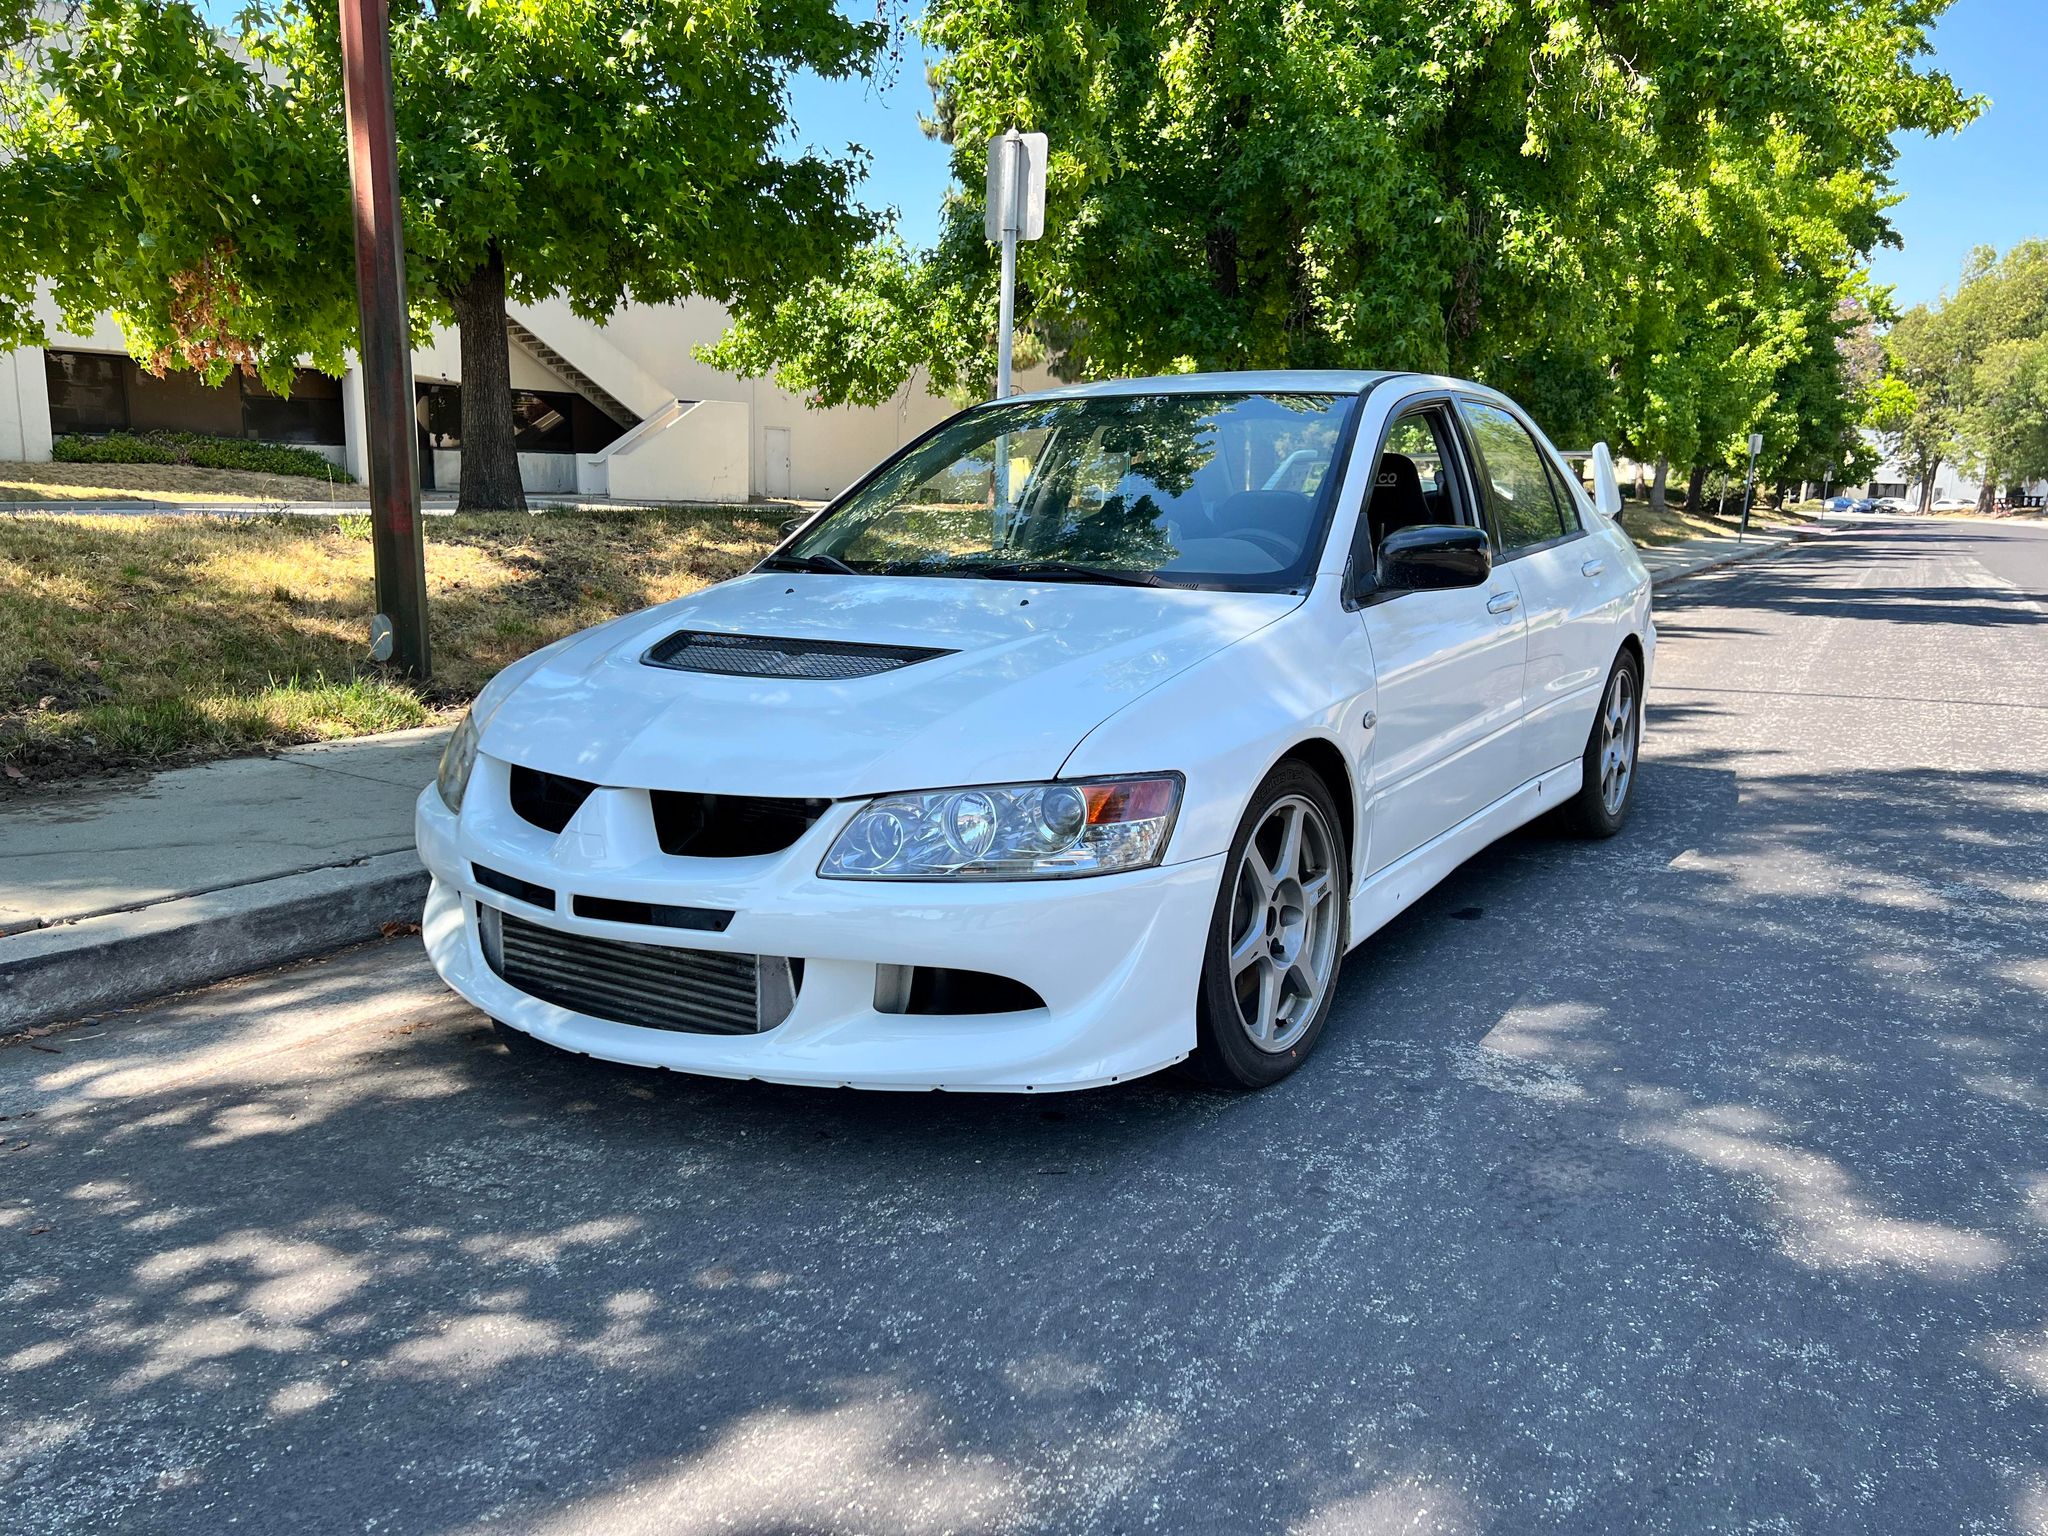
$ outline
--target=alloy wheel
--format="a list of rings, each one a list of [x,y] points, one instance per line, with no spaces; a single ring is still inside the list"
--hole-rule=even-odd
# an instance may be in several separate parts
[[[1628,794],[1638,747],[1635,683],[1630,670],[1625,666],[1616,669],[1603,704],[1600,729],[1600,791],[1603,808],[1609,816],[1617,816]]]
[[[1331,984],[1338,958],[1340,905],[1335,883],[1335,843],[1322,811],[1302,796],[1288,796],[1273,803],[1248,842],[1234,872],[1228,955],[1230,983],[1241,1027],[1254,1046],[1269,1053],[1287,1052],[1307,1033]]]

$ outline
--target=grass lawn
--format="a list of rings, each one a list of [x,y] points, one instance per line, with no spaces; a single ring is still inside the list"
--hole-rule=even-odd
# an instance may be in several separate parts
[[[1621,524],[1639,546],[1660,546],[1708,535],[1724,537],[1733,536],[1739,529],[1740,496],[1729,498],[1725,515],[1717,518],[1713,510],[1715,502],[1707,497],[1696,515],[1675,499],[1661,517],[1652,514],[1648,501],[1626,500]],[[1812,519],[1795,507],[1764,509],[1753,505],[1751,515],[1752,531],[1765,523],[1799,525]],[[1812,503],[1811,510],[1818,512],[1818,503]]]
[[[424,693],[389,679],[365,659],[373,580],[366,519],[0,515],[0,794],[102,771],[172,763],[429,723],[448,717],[506,663],[563,635],[739,573],[775,542],[786,508],[767,506],[468,515],[428,518],[426,557],[436,677]]]
[[[0,461],[0,502],[146,500],[180,503],[241,503],[252,504],[338,500],[361,502],[366,494],[363,485],[308,476],[285,475],[172,464],[81,463]]]

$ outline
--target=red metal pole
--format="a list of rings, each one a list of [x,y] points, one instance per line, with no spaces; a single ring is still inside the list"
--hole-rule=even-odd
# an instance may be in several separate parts
[[[420,514],[415,407],[396,158],[387,0],[339,0],[360,323],[359,364],[364,384],[365,432],[377,607],[390,629],[390,656],[400,671],[422,681],[430,675],[423,537]]]

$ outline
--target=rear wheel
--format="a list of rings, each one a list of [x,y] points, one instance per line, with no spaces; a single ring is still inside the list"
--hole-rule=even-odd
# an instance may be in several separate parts
[[[1614,662],[1583,756],[1583,781],[1578,795],[1565,806],[1565,816],[1574,829],[1591,838],[1613,837],[1626,821],[1636,783],[1641,734],[1641,667],[1632,650],[1624,649]]]
[[[1198,999],[1198,1046],[1187,1066],[1190,1074],[1215,1086],[1237,1089],[1263,1088],[1289,1074],[1313,1049],[1330,1011],[1347,929],[1348,858],[1337,810],[1322,779],[1303,765],[1288,762],[1275,770],[1255,794],[1233,840],[1211,926]]]

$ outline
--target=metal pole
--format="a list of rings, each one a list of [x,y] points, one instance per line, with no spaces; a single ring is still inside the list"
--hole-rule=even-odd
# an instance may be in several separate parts
[[[1749,521],[1757,450],[1753,445],[1749,452],[1738,535],[1738,542],[1745,540]]]
[[[1015,269],[1021,213],[1023,170],[1019,162],[1024,147],[1014,127],[1004,135],[1011,170],[1005,180],[1005,205],[1002,211],[1000,274],[997,400],[1007,399],[1011,392]],[[997,437],[993,544],[999,548],[1007,546],[1010,520],[1010,459],[1007,432]]]
[[[1015,268],[1021,210],[1022,169],[1017,162],[1023,146],[1015,128],[1006,131],[1005,145],[1010,157],[1010,173],[1005,182],[1006,205],[1002,211],[1002,226],[999,315],[997,400],[1007,398],[1011,390]]]
[[[387,0],[340,0],[339,9],[353,212],[373,558],[378,615],[372,629],[378,660],[387,653],[400,672],[422,681],[431,674],[416,443],[416,419],[397,176]]]

